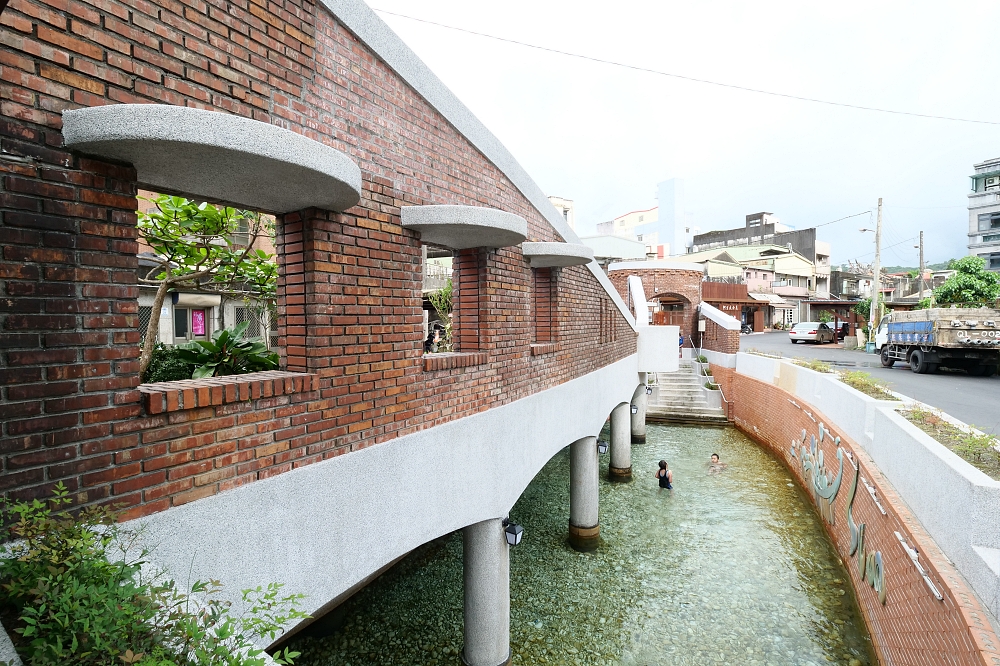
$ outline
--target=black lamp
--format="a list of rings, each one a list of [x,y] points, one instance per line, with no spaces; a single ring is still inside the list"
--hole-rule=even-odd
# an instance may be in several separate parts
[[[638,406],[634,404],[630,405],[631,414],[637,414],[638,412]]]
[[[599,454],[603,454],[607,453],[609,445],[606,440],[597,440],[597,449]]]
[[[647,395],[651,395],[653,391],[652,386],[647,385],[645,391]]]
[[[509,546],[515,546],[520,543],[523,536],[523,527],[518,524],[512,523],[509,518],[505,518],[503,521],[505,537]]]

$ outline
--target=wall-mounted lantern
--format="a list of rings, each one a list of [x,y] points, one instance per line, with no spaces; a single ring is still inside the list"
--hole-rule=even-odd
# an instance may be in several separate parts
[[[645,389],[645,391],[647,395],[651,395],[653,391],[653,390],[652,386],[647,385]]]
[[[509,546],[516,546],[521,542],[523,535],[523,527],[518,524],[512,523],[509,518],[505,518],[503,521],[505,537]]]
[[[636,414],[638,413],[638,406],[634,404],[631,404],[630,407],[631,414],[635,415]]]
[[[597,440],[597,450],[600,455],[607,453],[609,446],[608,442],[605,440]]]

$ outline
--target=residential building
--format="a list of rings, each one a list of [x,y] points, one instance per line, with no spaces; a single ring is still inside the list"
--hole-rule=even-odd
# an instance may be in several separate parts
[[[773,213],[760,212],[747,215],[745,226],[726,230],[717,230],[695,235],[692,242],[692,253],[719,248],[728,248],[743,245],[769,245],[790,247],[793,251],[809,259],[815,265],[813,288],[822,299],[830,294],[830,243],[817,240],[817,231],[815,227],[797,230],[781,223]]]
[[[548,199],[562,216],[564,220],[572,230],[576,231],[575,220],[575,214],[574,203],[572,200],[566,199],[556,196],[549,196]]]
[[[970,255],[976,255],[985,259],[987,268],[993,271],[1000,271],[1000,157],[974,165],[974,174],[970,176],[971,190],[968,195],[969,224],[968,239],[968,250]]]

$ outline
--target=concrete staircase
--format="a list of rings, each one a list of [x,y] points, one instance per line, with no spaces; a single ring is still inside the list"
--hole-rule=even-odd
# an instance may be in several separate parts
[[[710,424],[726,425],[728,422],[724,408],[710,406],[706,398],[703,385],[707,378],[696,375],[691,361],[681,361],[678,371],[670,373],[656,373],[656,383],[647,403],[647,422],[658,422]]]

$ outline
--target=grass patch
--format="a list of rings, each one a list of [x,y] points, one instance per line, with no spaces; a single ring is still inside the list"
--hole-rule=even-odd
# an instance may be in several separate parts
[[[904,417],[926,433],[995,480],[1000,480],[1000,452],[997,448],[997,439],[991,435],[985,434],[970,433],[944,420],[938,412],[915,407],[907,410],[898,410]]]
[[[753,348],[746,350],[746,354],[747,353],[774,359],[782,359],[783,357],[779,354],[764,351]]]
[[[797,365],[817,372],[826,373],[830,373],[834,372],[832,366],[828,363],[815,359],[796,359],[792,362]]]
[[[840,381],[865,394],[878,399],[885,400],[899,400],[883,382],[874,378],[868,373],[861,371],[851,371],[840,374]]]

